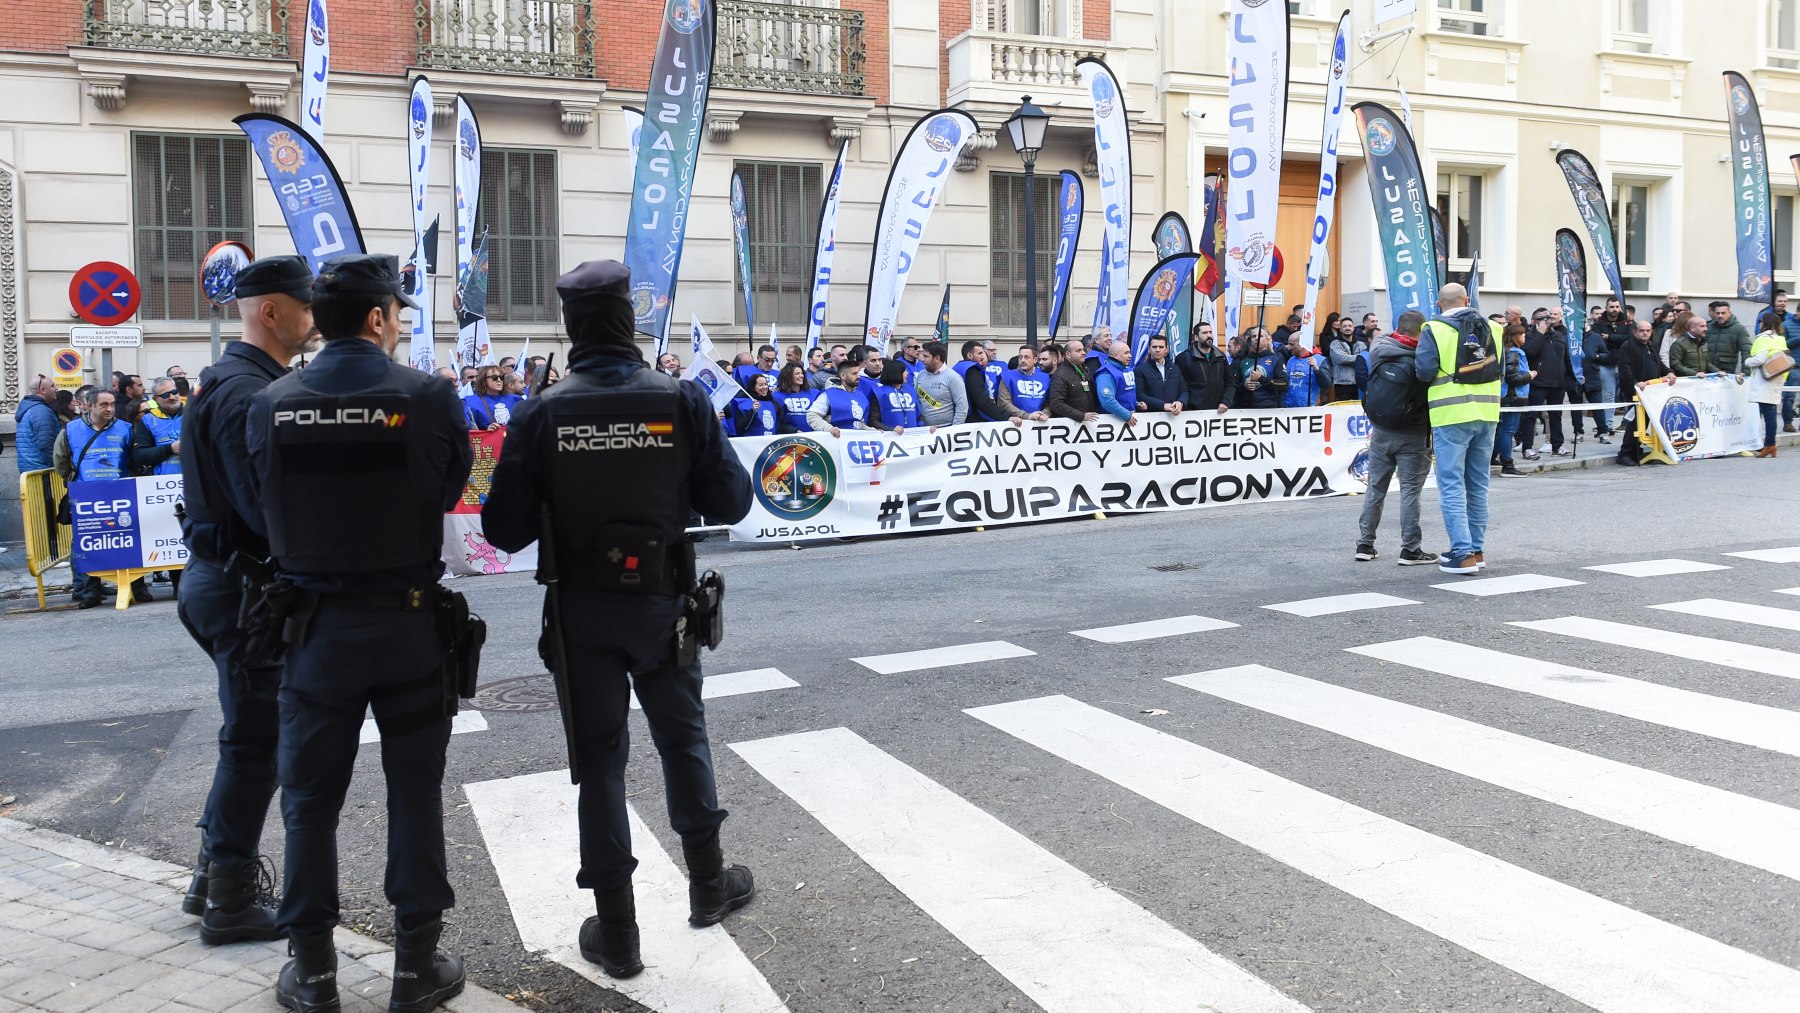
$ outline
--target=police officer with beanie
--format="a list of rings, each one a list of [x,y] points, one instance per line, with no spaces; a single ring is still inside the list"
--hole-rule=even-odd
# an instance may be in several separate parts
[[[186,409],[179,466],[184,476],[183,532],[190,556],[178,594],[178,613],[187,631],[215,662],[222,719],[215,776],[199,824],[203,837],[196,873],[183,904],[184,912],[203,915],[200,938],[207,944],[279,938],[271,898],[259,896],[260,838],[276,783],[278,657],[268,651],[254,652],[238,621],[248,591],[270,581],[269,556],[246,445],[245,420],[251,399],[287,372],[287,363],[308,349],[317,336],[311,313],[313,274],[302,257],[282,256],[257,260],[238,273],[235,291],[244,331],[202,375],[200,389]]]
[[[582,263],[556,283],[572,348],[566,378],[517,410],[483,510],[483,532],[494,546],[513,552],[540,541],[540,582],[546,583],[545,636],[539,647],[557,680],[579,798],[581,862],[576,884],[595,894],[596,912],[579,930],[580,953],[615,978],[628,978],[643,971],[631,879],[634,869],[623,776],[628,757],[627,705],[634,686],[662,761],[670,823],[680,836],[690,881],[690,925],[709,926],[750,901],[755,889],[748,868],[724,865],[718,830],[728,813],[719,807],[701,696],[701,671],[687,601],[695,584],[694,555],[682,529],[691,509],[731,524],[748,514],[750,478],[724,440],[703,388],[649,370],[635,342],[628,269],[615,261]],[[561,613],[595,619],[560,629]]]
[[[336,826],[352,774],[365,710],[374,710],[387,790],[388,853],[385,887],[397,919],[392,1013],[423,1013],[463,990],[461,959],[436,952],[443,912],[455,902],[446,874],[442,790],[450,722],[445,700],[446,639],[440,610],[462,601],[441,589],[442,516],[459,500],[473,463],[461,404],[448,381],[393,362],[405,297],[393,256],[356,255],[324,262],[314,283],[313,313],[326,345],[308,367],[274,382],[251,403],[247,441],[278,576],[263,605],[288,648],[279,694],[280,726],[278,765],[285,825],[285,895],[276,914],[294,957],[281,971],[276,995],[283,1006],[307,1013],[338,1010],[332,930],[339,923]]]

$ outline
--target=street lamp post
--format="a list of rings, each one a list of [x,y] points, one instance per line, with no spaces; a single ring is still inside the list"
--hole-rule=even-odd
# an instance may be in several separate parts
[[[1027,346],[1036,350],[1038,343],[1036,305],[1037,296],[1034,191],[1035,162],[1042,147],[1050,116],[1034,104],[1027,94],[1018,109],[1005,123],[1013,145],[1024,165],[1025,198],[1026,294]]]

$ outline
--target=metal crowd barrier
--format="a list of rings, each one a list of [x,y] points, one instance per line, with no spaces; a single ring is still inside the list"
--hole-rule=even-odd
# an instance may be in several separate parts
[[[55,524],[53,511],[67,489],[63,479],[49,468],[20,473],[20,491],[26,553],[27,569],[36,581],[38,609],[46,609],[46,591],[43,576],[56,565],[69,557],[72,541],[72,529],[67,525]]]

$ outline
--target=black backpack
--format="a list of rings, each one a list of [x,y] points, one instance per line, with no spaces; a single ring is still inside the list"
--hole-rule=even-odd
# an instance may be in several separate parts
[[[1427,395],[1428,385],[1415,378],[1412,357],[1383,360],[1371,370],[1362,404],[1364,412],[1374,425],[1388,430],[1416,430],[1429,426]]]
[[[1457,351],[1454,365],[1446,369],[1452,383],[1468,385],[1492,384],[1502,378],[1503,366],[1489,321],[1475,313],[1463,313],[1452,319],[1440,318],[1436,321],[1456,329],[1458,333]],[[1446,368],[1447,364],[1440,364],[1440,368]]]

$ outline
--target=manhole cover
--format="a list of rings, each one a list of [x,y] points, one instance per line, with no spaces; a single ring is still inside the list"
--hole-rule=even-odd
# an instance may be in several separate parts
[[[474,706],[480,711],[511,712],[518,713],[552,711],[558,709],[553,679],[548,673],[502,680],[479,687],[474,699]]]
[[[1160,572],[1180,572],[1199,568],[1197,564],[1185,562],[1177,562],[1173,563],[1151,566],[1152,570]]]

